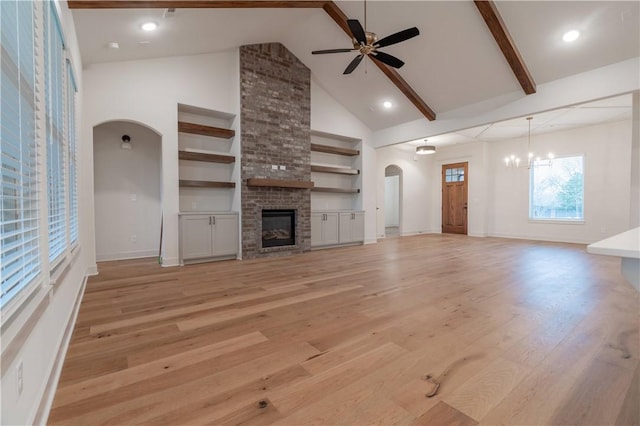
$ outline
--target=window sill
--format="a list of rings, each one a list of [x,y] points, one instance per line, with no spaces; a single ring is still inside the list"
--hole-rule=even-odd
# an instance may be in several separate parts
[[[584,225],[586,221],[582,220],[559,219],[533,219],[529,218],[528,221],[529,223],[540,224],[549,224],[570,225]]]

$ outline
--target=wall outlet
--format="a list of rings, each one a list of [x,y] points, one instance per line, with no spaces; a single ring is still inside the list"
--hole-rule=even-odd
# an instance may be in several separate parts
[[[281,170],[286,170],[286,166],[284,165],[280,165],[279,168]]]
[[[137,196],[136,194],[132,194],[130,195],[131,201],[135,201],[133,202],[137,201]]]
[[[278,170],[278,165],[273,165],[271,166],[272,170]]]
[[[23,363],[21,359],[18,364],[17,371],[17,392],[18,396],[20,396],[23,390]]]
[[[131,241],[132,243],[136,243],[137,241],[137,237],[135,234],[131,236]]]
[[[601,227],[600,231],[601,233],[602,234],[606,234],[608,230],[606,227]]]

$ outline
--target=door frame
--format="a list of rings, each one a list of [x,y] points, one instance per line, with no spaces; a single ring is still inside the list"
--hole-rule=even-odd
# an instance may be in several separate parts
[[[464,199],[463,204],[461,207],[464,212],[464,217],[463,232],[445,232],[448,233],[456,233],[466,235],[468,235],[468,182],[469,178],[468,169],[469,162],[459,162],[455,163],[441,164],[441,232],[445,233],[444,229],[445,215],[445,188],[447,184],[446,179],[446,169],[463,168],[464,172],[463,189],[464,187]]]

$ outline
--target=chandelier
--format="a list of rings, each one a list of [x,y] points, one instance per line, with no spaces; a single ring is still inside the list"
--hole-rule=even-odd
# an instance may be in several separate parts
[[[540,156],[536,156],[531,149],[531,121],[534,117],[527,117],[528,123],[528,134],[527,157],[526,165],[529,170],[533,166],[551,166],[554,155],[553,153],[549,152],[546,157],[544,163]],[[521,162],[521,158],[513,154],[504,158],[505,166],[511,168],[518,168],[525,165]]]

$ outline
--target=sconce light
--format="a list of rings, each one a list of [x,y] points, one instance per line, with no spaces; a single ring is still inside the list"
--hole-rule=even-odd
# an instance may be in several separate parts
[[[123,135],[122,138],[121,149],[130,150],[132,149],[131,139],[130,136],[126,135]]]

